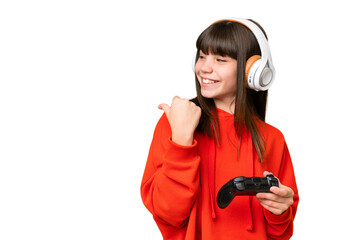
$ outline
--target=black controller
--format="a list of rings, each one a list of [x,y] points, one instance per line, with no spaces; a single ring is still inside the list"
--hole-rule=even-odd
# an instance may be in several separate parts
[[[273,186],[279,186],[278,179],[273,176],[272,174],[268,174],[265,178],[257,177],[249,177],[251,178],[243,177],[239,177],[232,179],[221,188],[218,193],[217,198],[217,203],[220,208],[226,208],[230,204],[234,197],[240,195],[240,196],[247,195],[254,195],[260,192],[270,192],[270,188]]]

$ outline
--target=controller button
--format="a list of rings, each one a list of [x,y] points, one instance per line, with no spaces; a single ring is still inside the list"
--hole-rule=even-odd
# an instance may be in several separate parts
[[[238,177],[234,179],[235,184],[236,183],[239,182],[242,182],[246,180],[246,178],[244,177]]]
[[[245,189],[245,184],[242,182],[238,183],[236,183],[235,186],[237,189],[237,190],[242,191]]]

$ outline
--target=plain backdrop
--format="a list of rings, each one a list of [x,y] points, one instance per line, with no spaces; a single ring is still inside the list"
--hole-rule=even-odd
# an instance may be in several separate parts
[[[57,1],[12,1],[0,2],[0,240],[21,239],[162,239],[151,215],[141,202],[140,185],[154,128],[162,112],[156,108],[159,103],[170,103],[174,95],[188,98],[195,97],[194,75],[191,64],[195,54],[195,42],[199,34],[213,21],[228,17],[251,18],[260,23],[267,33],[277,74],[275,82],[269,92],[267,122],[275,126],[284,133],[294,163],[300,198],[293,239],[358,239],[359,193],[359,99],[359,75],[360,35],[358,29],[359,18],[357,1],[225,1],[94,1],[69,0]]]

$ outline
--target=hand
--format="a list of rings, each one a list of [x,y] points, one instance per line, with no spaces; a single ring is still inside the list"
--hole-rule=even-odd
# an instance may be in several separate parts
[[[167,117],[171,127],[172,133],[172,141],[180,145],[189,146],[193,145],[193,136],[196,128],[199,122],[201,115],[201,109],[192,102],[186,99],[183,99],[177,96],[175,96],[172,101],[171,106],[165,104],[161,104],[157,107],[163,110]]]
[[[286,186],[282,185],[279,180],[279,187],[274,186],[270,188],[271,193],[257,193],[256,196],[262,206],[269,211],[276,215],[279,215],[286,211],[293,203],[293,199],[294,193],[292,189]],[[265,176],[272,173],[266,171],[264,171],[264,176]]]

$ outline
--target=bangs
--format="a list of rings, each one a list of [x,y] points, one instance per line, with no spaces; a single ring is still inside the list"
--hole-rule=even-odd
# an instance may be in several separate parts
[[[237,47],[232,33],[233,31],[233,25],[228,22],[219,22],[211,26],[204,31],[199,37],[196,43],[196,46],[199,52],[200,50],[206,54],[211,54],[223,56],[228,56],[234,59],[237,59]]]

